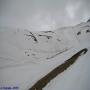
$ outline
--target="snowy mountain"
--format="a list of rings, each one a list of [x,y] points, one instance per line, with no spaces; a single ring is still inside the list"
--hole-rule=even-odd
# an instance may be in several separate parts
[[[88,68],[90,67],[89,63],[90,63],[89,59],[90,51],[90,22],[88,21],[89,22],[84,22],[79,24],[75,26],[69,27],[59,28],[53,31],[36,31],[28,30],[16,29],[10,28],[0,27],[0,87],[6,86],[13,87],[11,86],[15,86],[19,87],[19,90],[27,90],[33,85],[41,78],[46,75],[46,74],[52,70],[57,66],[61,64],[68,59],[73,55],[79,51],[85,48],[89,49],[88,50],[87,54],[78,58],[81,59],[77,61],[73,67],[73,65],[61,75],[61,74],[51,81],[44,89],[45,90],[72,90],[90,90],[90,86],[89,85],[88,87],[85,82],[90,82],[89,78],[90,73]],[[88,75],[87,77],[86,73],[79,72],[79,70],[83,70],[83,71],[88,73]],[[77,85],[76,80],[80,78],[81,81],[80,81]],[[83,74],[82,78],[81,78],[77,75],[82,75]],[[74,73],[73,75],[70,73]],[[72,79],[71,81],[69,80]],[[75,76],[76,74],[76,78]]]

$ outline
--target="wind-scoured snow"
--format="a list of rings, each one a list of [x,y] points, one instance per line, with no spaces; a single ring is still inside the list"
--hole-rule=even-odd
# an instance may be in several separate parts
[[[41,78],[57,66],[61,64],[73,55],[80,50],[84,48],[88,48],[88,53],[85,55],[80,57],[78,61],[67,70],[58,76],[49,83],[44,89],[45,90],[73,90],[88,90],[90,89],[89,85],[90,81],[89,78],[90,74],[89,69],[90,59],[89,61],[90,55],[90,22],[85,22],[78,25],[72,27],[62,28],[57,29],[53,31],[38,31],[40,32],[29,30],[25,30],[9,28],[0,28],[0,87],[3,86],[18,86],[19,88],[19,90],[27,90]]]

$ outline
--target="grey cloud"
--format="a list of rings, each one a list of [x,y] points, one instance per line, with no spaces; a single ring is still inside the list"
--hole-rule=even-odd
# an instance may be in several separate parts
[[[75,25],[76,24],[86,20],[90,17],[90,0],[0,0],[0,26],[5,26],[14,27],[25,28],[29,29],[31,28],[36,30],[40,30],[53,29],[63,26]]]

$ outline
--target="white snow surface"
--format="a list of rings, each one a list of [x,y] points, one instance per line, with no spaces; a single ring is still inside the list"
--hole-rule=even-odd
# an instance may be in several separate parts
[[[0,87],[9,86],[18,86],[19,88],[19,90],[27,90],[41,78],[56,67],[61,64],[68,59],[73,55],[80,50],[84,48],[88,48],[88,52],[83,56],[80,57],[78,61],[77,61],[65,71],[61,74],[59,75],[49,83],[48,84],[47,86],[42,89],[45,90],[90,90],[90,69],[89,71],[90,65],[90,31],[90,22],[86,22],[72,27],[60,28],[53,31],[38,31],[24,30],[19,29],[7,28],[1,27],[0,30]]]

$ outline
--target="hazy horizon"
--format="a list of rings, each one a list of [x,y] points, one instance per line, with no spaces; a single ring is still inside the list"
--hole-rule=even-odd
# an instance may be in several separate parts
[[[75,25],[81,22],[87,21],[90,16],[90,0],[0,0],[0,26],[5,27],[11,27],[27,29],[38,30],[38,31],[45,30],[53,30],[53,29],[65,26],[70,26]]]

